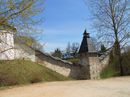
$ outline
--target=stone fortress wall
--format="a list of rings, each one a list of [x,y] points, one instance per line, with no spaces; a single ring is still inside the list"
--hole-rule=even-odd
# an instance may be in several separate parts
[[[96,56],[98,57],[94,57],[93,55],[89,55],[89,65],[90,63],[89,67],[90,65],[89,69],[90,67],[89,73],[90,71],[90,79],[100,79],[100,74],[104,68],[108,65],[109,59],[109,55],[105,55],[104,58],[100,57]]]
[[[98,57],[94,57],[92,56],[87,59],[89,59],[89,63],[87,67],[85,66],[73,64],[70,62],[62,60],[58,58],[52,56],[48,54],[43,53],[39,51],[34,52],[36,53],[36,63],[37,61],[40,65],[41,64],[50,69],[56,71],[56,72],[61,74],[67,77],[70,77],[76,79],[99,79],[100,77],[100,73],[104,67],[105,62],[102,62],[107,59],[105,58],[101,61],[100,62]]]
[[[28,46],[24,44],[20,44],[19,46],[19,44],[15,44],[14,49],[14,59],[19,59],[26,60],[30,60],[34,62],[35,62],[36,58],[35,60],[35,50]]]
[[[48,54],[43,53],[39,51],[36,51],[36,62],[37,62],[54,71],[56,71],[56,72],[61,74],[67,77],[71,77],[77,79],[79,78],[80,73],[80,69],[78,68],[83,68],[81,66],[72,64],[71,62],[66,61],[62,60],[59,58],[54,57]]]

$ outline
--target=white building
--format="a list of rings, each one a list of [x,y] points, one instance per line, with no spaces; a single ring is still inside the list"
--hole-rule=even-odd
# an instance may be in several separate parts
[[[13,51],[14,45],[14,38],[13,34],[14,36],[13,32],[10,31],[0,30],[0,59],[3,60],[13,60],[14,58],[14,49]]]
[[[30,47],[26,45],[18,43],[14,43],[14,33],[16,32],[9,30],[11,31],[5,30],[7,31],[3,30],[0,30],[0,60],[7,60],[22,59],[35,61],[35,50],[34,50]]]

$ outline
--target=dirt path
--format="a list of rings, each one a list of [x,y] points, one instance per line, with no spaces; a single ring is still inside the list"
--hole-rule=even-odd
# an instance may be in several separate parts
[[[91,81],[78,81],[60,82],[43,83],[31,85],[27,86],[12,88],[13,89],[0,90],[0,97],[130,97],[130,77],[125,77],[121,78],[114,78],[105,80]]]

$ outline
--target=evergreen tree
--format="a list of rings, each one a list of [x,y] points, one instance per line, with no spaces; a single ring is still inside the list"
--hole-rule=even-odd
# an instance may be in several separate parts
[[[62,57],[62,53],[60,49],[57,48],[52,54],[52,56],[60,58]]]
[[[100,53],[102,53],[106,52],[106,48],[102,43]]]

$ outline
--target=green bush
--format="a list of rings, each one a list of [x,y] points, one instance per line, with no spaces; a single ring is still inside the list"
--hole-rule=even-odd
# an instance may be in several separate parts
[[[63,76],[43,66],[30,61],[18,60],[14,60],[12,61],[0,61],[0,86],[7,86],[12,85],[25,84],[34,83],[44,81],[44,82],[49,81],[56,81],[69,80],[69,78]]]
[[[122,54],[122,59],[123,69],[124,75],[130,75],[130,49],[129,51]]]
[[[101,73],[101,75],[100,73],[101,78],[107,78],[117,76],[119,76],[120,72],[119,74],[119,70],[118,72],[116,69],[114,69],[113,65],[109,64],[111,65],[109,65],[105,68],[104,69]]]
[[[119,76],[120,74],[120,66],[118,65],[119,66],[114,65],[116,64],[116,58],[113,57],[112,52],[110,54],[109,64],[101,73],[101,78],[106,78],[115,76]],[[126,52],[122,53],[122,59],[123,73],[124,77],[126,75],[130,75],[130,50],[129,50]]]

